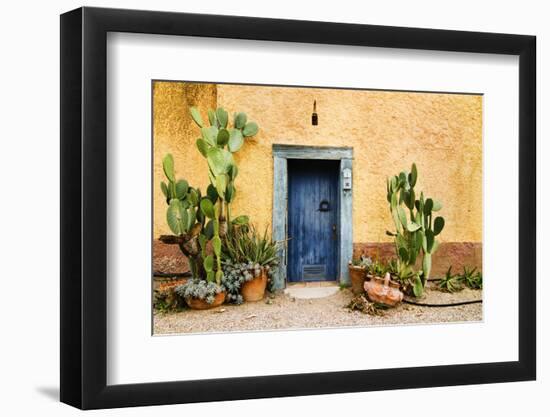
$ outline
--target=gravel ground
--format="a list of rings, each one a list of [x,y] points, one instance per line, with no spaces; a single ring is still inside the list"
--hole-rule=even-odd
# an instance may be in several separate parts
[[[187,310],[171,313],[154,313],[154,334],[219,332],[288,329],[320,328],[331,327],[384,325],[478,321],[482,320],[482,303],[443,308],[421,307],[402,303],[398,306],[384,311],[383,316],[371,316],[358,311],[351,311],[345,307],[353,297],[350,289],[344,289],[329,297],[314,299],[293,299],[283,293],[256,303],[248,303],[238,306],[226,304],[214,309],[202,311]],[[418,302],[427,303],[449,303],[481,299],[483,293],[479,290],[465,289],[459,293],[450,294],[433,289],[429,286],[423,298]]]

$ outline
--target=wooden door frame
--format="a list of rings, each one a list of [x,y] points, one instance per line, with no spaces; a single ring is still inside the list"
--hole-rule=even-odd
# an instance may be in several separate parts
[[[274,278],[274,289],[283,289],[286,285],[287,277],[288,245],[286,241],[288,234],[287,226],[288,222],[288,159],[301,159],[340,160],[338,187],[339,191],[339,217],[338,225],[339,229],[338,270],[337,275],[341,284],[349,284],[350,280],[347,266],[353,255],[353,224],[352,220],[353,184],[350,190],[343,190],[342,186],[344,169],[350,169],[353,177],[353,148],[349,147],[308,146],[272,144],[273,162],[273,207],[272,214],[273,240],[285,242],[280,246],[279,253],[281,264]]]

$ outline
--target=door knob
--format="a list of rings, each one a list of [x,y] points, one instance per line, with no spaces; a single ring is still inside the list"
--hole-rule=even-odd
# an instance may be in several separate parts
[[[326,200],[324,200],[320,202],[319,206],[318,211],[322,212],[326,212],[330,211],[330,205],[328,201]]]

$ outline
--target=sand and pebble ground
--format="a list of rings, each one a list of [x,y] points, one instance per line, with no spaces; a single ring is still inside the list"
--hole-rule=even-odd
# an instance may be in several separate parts
[[[402,303],[397,307],[385,310],[381,316],[373,316],[357,311],[351,311],[346,307],[354,296],[349,289],[343,289],[328,297],[309,299],[298,299],[287,294],[267,295],[263,301],[243,304],[239,306],[226,304],[210,310],[198,311],[187,309],[176,312],[154,312],[154,334],[195,333],[270,330],[297,329],[354,326],[363,327],[367,326],[396,325],[481,321],[483,304],[479,303],[445,308],[423,307]],[[467,289],[452,294],[439,291],[431,284],[427,289],[423,298],[419,302],[431,304],[451,303],[482,299],[482,291]]]

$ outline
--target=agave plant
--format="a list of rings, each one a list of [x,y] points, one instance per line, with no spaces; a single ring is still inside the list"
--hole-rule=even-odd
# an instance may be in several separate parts
[[[414,270],[412,266],[408,265],[401,259],[398,257],[395,259],[390,260],[382,274],[377,276],[382,276],[387,272],[389,272],[393,279],[397,280],[401,284],[401,288],[408,294],[412,288],[414,294],[414,284],[418,282],[419,276],[418,272]]]
[[[457,292],[463,289],[462,283],[458,275],[452,274],[451,269],[452,271],[452,266],[450,266],[447,271],[444,277],[440,281],[438,285],[440,290],[452,293]]]
[[[476,272],[476,268],[470,269],[467,267],[463,267],[463,273],[459,277],[459,278],[463,284],[472,289],[482,289],[483,285],[482,286],[482,281],[483,281],[481,272]]]
[[[228,294],[227,299],[231,302],[239,304],[242,303],[242,297],[240,291],[243,284],[259,276],[265,271],[270,282],[272,277],[279,262],[277,242],[272,241],[266,228],[263,234],[258,233],[255,227],[250,225],[243,225],[245,226],[235,227],[233,233],[224,240],[224,245],[222,249],[224,277],[223,284]]]
[[[389,271],[389,267],[382,262],[377,258],[371,264],[368,268],[367,270],[369,274],[375,276],[380,277],[384,277],[385,273]]]
[[[253,225],[246,225],[235,229],[233,234],[225,240],[222,254],[224,262],[243,263],[250,263],[254,265],[259,265],[259,267],[272,267],[278,265],[279,259],[277,254],[278,244],[272,240],[266,228],[263,234],[260,234]]]
[[[442,206],[440,202],[431,198],[425,198],[422,191],[420,197],[416,198],[415,186],[418,178],[418,171],[415,163],[413,163],[410,172],[401,172],[397,175],[387,179],[387,199],[390,206],[390,210],[395,227],[395,232],[387,231],[386,233],[395,238],[395,244],[398,261],[399,276],[405,286],[412,286],[414,295],[418,297],[422,295],[425,284],[431,274],[432,256],[440,245],[436,238],[443,230],[445,223],[444,217],[439,216],[434,217],[434,213],[441,210]],[[420,253],[422,253],[422,270],[415,271],[415,264]]]

